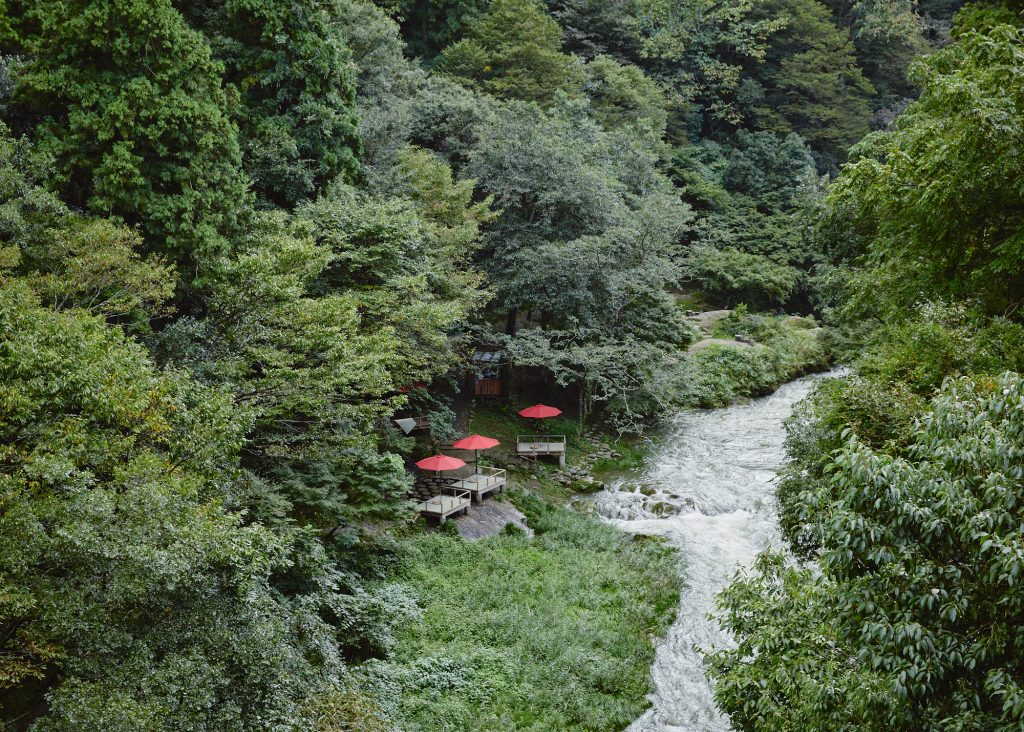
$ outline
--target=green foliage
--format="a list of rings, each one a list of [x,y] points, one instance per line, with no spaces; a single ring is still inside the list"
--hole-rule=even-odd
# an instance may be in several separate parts
[[[847,33],[836,28],[826,7],[816,0],[773,0],[760,4],[756,18],[783,18],[784,27],[774,34],[763,65],[756,73],[764,89],[764,102],[756,107],[755,113],[763,127],[783,132],[798,131],[821,156],[827,167],[845,159],[846,149],[867,133],[871,110],[868,102],[875,91],[858,66],[853,45]]]
[[[266,505],[259,515],[262,520],[278,520],[296,503],[308,517],[331,526],[351,516],[350,511],[365,512],[387,508],[387,490],[402,483],[400,462],[364,456],[357,450],[373,446],[372,425],[398,405],[393,369],[398,366],[399,347],[395,329],[365,323],[357,293],[330,293],[314,298],[309,291],[332,257],[326,249],[282,230],[281,221],[267,216],[239,256],[219,263],[219,275],[208,294],[208,315],[205,319],[181,318],[160,334],[159,351],[166,360],[189,367],[203,380],[231,387],[237,401],[255,420],[247,439],[245,466],[263,478],[282,483],[287,503]],[[384,472],[376,486],[363,484],[339,472],[347,466],[358,471],[370,469]],[[356,487],[364,498],[375,494],[379,500],[366,503],[348,503],[345,495]],[[325,514],[308,515],[314,504],[334,509]],[[330,501],[322,495],[325,490],[334,494]]]
[[[844,447],[851,436],[875,450],[895,455],[903,454],[912,440],[916,420],[926,404],[905,385],[898,382],[887,384],[859,376],[821,381],[811,397],[798,405],[786,424],[787,434],[786,448],[790,461],[777,488],[783,531],[793,547],[802,554],[808,554],[820,547],[822,539],[821,517],[809,509],[807,502],[816,490],[827,483],[835,454]]]
[[[0,664],[5,718],[37,732],[82,730],[283,731],[415,729],[621,729],[643,709],[654,635],[665,630],[678,596],[674,560],[665,548],[520,495],[536,538],[515,530],[469,545],[454,529],[409,538],[398,570],[394,537],[413,532],[406,461],[414,445],[388,424],[400,407],[430,416],[436,441],[455,436],[454,391],[471,346],[486,341],[578,403],[580,415],[550,424],[580,450],[583,419],[595,408],[622,430],[640,429],[657,413],[758,395],[829,360],[815,321],[733,312],[713,334],[756,343],[698,348],[677,288],[688,278],[705,286],[694,298],[805,307],[822,268],[871,250],[869,266],[837,279],[864,292],[885,289],[889,253],[874,239],[913,240],[915,220],[886,188],[892,205],[841,185],[815,238],[804,235],[800,214],[823,185],[817,176],[865,129],[871,93],[857,59],[893,109],[911,89],[900,81],[910,54],[941,39],[951,0],[921,0],[940,25],[911,26],[904,0],[832,0],[835,17],[811,0],[491,0],[228,0],[0,0],[0,113],[14,134],[0,133]],[[933,305],[874,331],[859,365],[871,382],[821,392],[790,440],[796,459],[784,496],[788,532],[833,552],[830,509],[850,486],[825,482],[848,425],[880,461],[916,458],[907,427],[944,376],[1018,364],[1024,340],[1015,322],[986,316],[1015,300],[1012,208],[997,191],[982,203],[1009,212],[974,274],[1009,273],[982,295],[983,310]],[[964,13],[957,43],[920,68],[929,88],[904,122],[859,149],[880,167],[916,164],[908,131],[951,108],[988,136],[1013,138],[1016,97],[975,67],[1016,68],[1016,15],[987,9]],[[840,569],[809,590],[806,572],[763,566],[772,617],[741,632],[775,631],[780,656],[830,654],[808,704],[848,682],[871,698],[851,710],[896,718],[905,705],[878,670],[851,652],[849,627],[833,620]],[[863,297],[861,312],[888,313],[924,299],[905,280],[885,307]],[[1012,169],[1012,159],[971,177],[968,195]],[[802,729],[794,707],[762,710],[773,724]],[[975,130],[926,131],[956,151]],[[901,173],[893,184],[934,196],[926,180]],[[754,688],[744,679],[720,687],[731,701]],[[1015,702],[993,675],[985,693]],[[927,269],[910,257],[901,265],[924,282]],[[344,665],[369,661],[360,677],[356,684]],[[778,658],[740,657],[766,671]],[[514,435],[513,416],[490,422]]]
[[[925,413],[903,457],[875,451],[854,438],[835,460],[834,475],[817,495],[827,522],[821,565],[823,581],[806,572],[783,580],[783,590],[760,602],[752,593],[779,584],[778,574],[764,573],[735,587],[723,599],[724,621],[741,638],[738,649],[719,653],[713,661],[720,704],[747,730],[776,729],[781,717],[805,729],[919,730],[960,729],[1012,730],[1024,721],[1018,686],[1022,654],[1017,631],[1022,610],[1018,579],[1024,567],[1020,542],[1021,436],[1024,432],[1024,381],[1010,373],[1002,376],[950,379]],[[820,626],[824,639],[806,631]],[[763,679],[771,679],[771,694],[764,691]]]
[[[445,48],[437,61],[437,68],[443,72],[475,85],[498,97],[532,101],[545,105],[551,104],[558,92],[576,93],[584,78],[577,60],[561,52],[561,31],[556,21],[548,16],[540,0],[490,0],[485,13],[470,22],[465,38]]]
[[[418,56],[429,59],[456,40],[464,31],[467,25],[480,15],[488,5],[487,0],[395,0],[396,9],[402,20],[403,33],[408,42],[410,51]]]
[[[1024,371],[1024,325],[1001,318],[988,319],[976,309],[970,309],[963,305],[949,305],[941,303],[926,303],[918,307],[904,319],[886,324],[873,334],[864,353],[857,363],[860,372],[883,383],[903,383],[918,394],[930,397],[948,376],[977,373],[997,373],[1003,370]]]
[[[737,104],[744,64],[764,62],[767,46],[767,40],[786,23],[782,18],[758,16],[754,11],[759,5],[751,0],[701,0],[697,2],[676,2],[672,0],[646,0],[638,5],[638,18],[642,34],[641,54],[656,61],[660,77],[683,88],[681,93],[696,100],[705,117],[701,122],[712,129],[723,124],[732,125],[740,123],[743,116]]]
[[[177,0],[175,4],[195,28],[203,32],[215,58],[223,64],[223,79],[238,91],[240,101],[235,119],[239,127],[245,169],[261,199],[287,207],[313,197],[324,184],[338,177],[353,181],[358,170],[356,159],[359,149],[355,103],[355,86],[349,53],[339,27],[345,7],[332,0],[302,0],[284,3],[271,0],[241,2],[201,0]]]
[[[190,278],[229,248],[229,240],[244,222],[247,194],[233,117],[235,98],[222,82],[220,65],[214,61],[204,36],[190,28],[168,0],[76,0],[70,3],[40,0],[32,4],[32,31],[21,40],[29,61],[16,78],[15,101],[22,107],[42,154],[52,156],[51,181],[71,203],[103,215],[116,215],[144,230],[148,249],[168,254]]]
[[[843,173],[829,197],[828,216],[861,233],[870,243],[864,262],[866,269],[858,282],[861,309],[881,309],[890,315],[917,302],[922,296],[961,299],[977,298],[989,313],[999,313],[1020,304],[1023,294],[1020,208],[1014,194],[1021,176],[1019,161],[1013,151],[1022,102],[1020,76],[1024,51],[1019,12],[981,7],[963,13],[954,43],[915,66],[915,77],[924,88],[920,99],[909,106],[889,132],[875,139]]]
[[[791,566],[782,554],[764,553],[749,573],[739,576],[720,597],[720,622],[738,641],[736,648],[705,657],[709,675],[715,680],[716,703],[727,714],[733,727],[746,732],[772,732],[783,729],[796,729],[819,732],[854,732],[904,729],[890,725],[900,701],[889,687],[857,658],[855,650],[846,644],[831,619],[836,599],[834,584],[807,568]]]
[[[914,59],[928,50],[926,35],[927,28],[921,16],[928,11],[927,2],[917,3],[910,0],[825,0],[841,27],[848,27],[856,50],[859,65],[878,92],[881,101],[888,106],[896,106],[901,98],[913,96],[914,90],[908,75],[908,69]],[[933,13],[929,15],[929,21],[948,20],[953,6],[961,4],[959,0],[941,0],[933,4],[946,3],[946,8],[936,8],[939,18]]]
[[[635,0],[547,0],[547,5],[563,30],[563,39],[569,50],[589,59],[604,55],[618,60],[635,62],[639,59],[642,42],[640,14],[644,4]]]
[[[5,261],[0,266],[20,275],[42,300],[55,308],[81,308],[110,318],[140,320],[167,312],[175,278],[174,270],[155,257],[142,258],[139,254],[142,244],[140,237],[130,229],[109,220],[74,215],[58,198],[39,186],[41,171],[29,148],[13,141],[5,128],[0,127],[0,240]]]
[[[672,374],[669,389],[677,406],[709,408],[725,406],[739,399],[767,395],[784,383],[807,373],[825,369],[830,362],[830,356],[812,319],[749,315],[742,306],[718,325],[718,336],[739,336],[755,345],[711,343],[695,345],[679,369]]]
[[[739,132],[734,149],[728,153],[711,148],[698,148],[676,158],[676,175],[686,180],[694,205],[708,210],[698,224],[699,242],[690,252],[685,265],[689,279],[696,280],[710,297],[727,305],[740,301],[762,306],[780,305],[804,293],[805,274],[820,258],[814,242],[806,241],[801,228],[801,213],[816,194],[820,185],[810,150],[797,134],[782,137],[770,132],[747,133]],[[714,161],[713,167],[708,165],[708,157]]]
[[[576,730],[619,730],[642,711],[650,683],[647,669],[654,656],[649,638],[664,631],[674,614],[678,594],[676,558],[659,543],[644,542],[566,510],[553,508],[534,497],[516,497],[537,535],[533,540],[517,532],[473,542],[437,533],[418,536],[408,546],[408,556],[398,576],[420,596],[424,621],[404,629],[393,658],[364,668],[369,686],[389,701],[390,711],[403,729]]]
[[[343,596],[335,594],[338,582],[318,545],[297,532],[273,532],[226,510],[236,457],[249,423],[225,391],[200,388],[181,373],[156,371],[140,348],[93,316],[42,308],[23,284],[6,280],[0,287],[0,346],[2,462],[0,497],[3,655],[2,685],[7,689],[36,676],[36,692],[49,689],[47,713],[33,726],[34,730],[117,729],[243,730],[256,727],[291,728],[302,722],[299,707],[309,693],[329,688],[340,669],[335,630],[321,618],[342,610]],[[274,577],[291,573],[299,590],[285,595],[274,584]],[[36,709],[31,699],[27,708],[3,710],[10,716]]]
[[[734,248],[715,249],[710,247],[698,247],[689,253],[686,266],[687,278],[697,282],[705,290],[724,298],[726,305],[738,301],[751,302],[761,305],[780,305],[792,294],[797,285],[798,271],[787,265],[774,262],[766,256],[746,253]]]
[[[637,66],[630,64],[622,64],[610,57],[602,55],[596,57],[585,66],[587,79],[582,90],[590,97],[595,118],[605,126],[611,128],[642,122],[648,125],[659,137],[664,133],[667,122],[667,101],[660,87]]]

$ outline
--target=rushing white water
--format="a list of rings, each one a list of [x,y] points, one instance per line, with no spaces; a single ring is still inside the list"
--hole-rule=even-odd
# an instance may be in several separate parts
[[[596,497],[598,512],[629,532],[663,536],[682,551],[685,584],[677,619],[659,648],[652,671],[656,689],[651,696],[652,708],[629,728],[629,732],[723,732],[730,729],[727,720],[715,707],[712,690],[705,676],[699,648],[716,648],[730,641],[707,616],[715,609],[715,598],[739,568],[750,564],[759,552],[780,542],[774,493],[774,479],[785,458],[783,422],[798,401],[807,395],[818,375],[788,383],[771,396],[720,410],[684,413],[675,421],[662,444],[654,451],[640,480],[620,480]]]

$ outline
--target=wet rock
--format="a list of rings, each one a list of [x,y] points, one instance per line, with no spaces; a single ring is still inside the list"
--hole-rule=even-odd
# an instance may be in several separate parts
[[[603,483],[589,479],[583,480],[576,480],[571,483],[570,487],[574,492],[586,494],[590,494],[598,492],[604,488]]]
[[[675,504],[664,501],[657,501],[650,504],[649,509],[654,515],[660,518],[678,514],[680,511],[680,507]]]

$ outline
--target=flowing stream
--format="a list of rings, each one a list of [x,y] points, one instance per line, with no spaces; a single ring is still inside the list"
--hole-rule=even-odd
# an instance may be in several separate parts
[[[652,671],[655,684],[651,709],[632,724],[627,732],[724,732],[730,729],[727,720],[715,707],[712,690],[706,678],[698,648],[720,647],[730,641],[706,615],[715,609],[715,597],[740,567],[751,564],[757,553],[780,542],[774,491],[776,472],[784,463],[784,420],[822,375],[814,375],[786,384],[772,395],[744,404],[712,411],[688,411],[673,422],[639,478],[621,479],[597,496],[597,509],[602,515],[628,532],[663,536],[682,552],[684,585],[678,617],[658,649]]]

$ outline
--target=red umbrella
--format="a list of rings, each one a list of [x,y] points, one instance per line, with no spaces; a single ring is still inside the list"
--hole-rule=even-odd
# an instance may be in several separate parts
[[[453,470],[463,467],[466,463],[460,459],[451,456],[443,455],[436,455],[416,462],[417,467],[426,470],[431,470],[436,472]]]
[[[453,443],[452,447],[456,449],[479,451],[478,450],[489,449],[499,445],[501,443],[496,439],[478,435],[472,435]]]
[[[470,450],[474,450],[476,461],[476,472],[479,473],[479,451],[495,447],[501,443],[498,440],[480,435],[472,435],[453,443],[452,447],[457,449]]]
[[[562,413],[560,409],[542,404],[538,404],[519,411],[519,415],[526,418],[539,419],[558,416]]]

